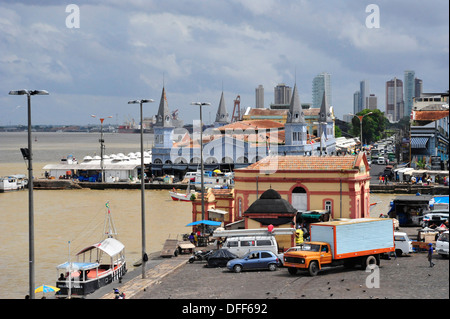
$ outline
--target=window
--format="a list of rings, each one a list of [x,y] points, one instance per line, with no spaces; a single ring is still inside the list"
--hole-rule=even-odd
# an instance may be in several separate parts
[[[271,246],[272,244],[270,240],[257,240],[256,245],[259,246]]]
[[[242,198],[239,198],[238,203],[238,211],[239,217],[242,217]]]
[[[228,241],[226,247],[236,247],[238,246],[238,242],[236,241],[230,241],[229,243]]]
[[[251,240],[241,240],[240,244],[241,242],[241,245],[239,246],[244,247],[255,246],[255,241]]]
[[[330,201],[325,201],[325,205],[324,209],[330,212],[331,214],[332,210],[332,202]]]
[[[261,258],[271,258],[272,256],[270,253],[266,252],[262,252],[261,254]]]

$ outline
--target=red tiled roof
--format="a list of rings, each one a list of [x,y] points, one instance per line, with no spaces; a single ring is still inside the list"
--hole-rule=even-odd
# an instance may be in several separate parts
[[[242,129],[243,130],[252,129],[256,130],[263,129],[269,129],[273,128],[275,129],[284,128],[284,124],[271,120],[249,120],[245,121],[241,121],[229,124],[218,128],[222,133],[226,130]]]
[[[437,111],[415,111],[414,114],[414,120],[419,121],[435,121],[449,116],[449,110],[441,110]]]
[[[353,156],[349,155],[345,156],[291,156],[275,156],[267,157],[258,162],[239,170],[247,170],[276,169],[277,171],[284,170],[347,170],[354,169],[354,167],[357,156]]]

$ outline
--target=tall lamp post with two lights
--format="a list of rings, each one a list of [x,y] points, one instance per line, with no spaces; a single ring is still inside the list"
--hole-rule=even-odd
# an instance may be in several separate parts
[[[34,284],[35,280],[34,249],[34,214],[33,191],[33,178],[32,155],[31,123],[31,96],[36,95],[48,95],[49,93],[44,90],[18,90],[16,91],[10,91],[8,95],[27,95],[28,112],[28,148],[21,148],[22,154],[25,160],[28,160],[28,183],[29,205],[29,295],[32,300],[35,296],[34,292],[35,290]]]
[[[362,130],[363,118],[369,115],[373,114],[373,112],[370,112],[364,115],[358,115],[352,114],[353,116],[357,116],[359,118],[360,122],[360,130],[361,146],[361,152],[363,149],[363,132]]]
[[[212,105],[208,102],[192,102],[191,105],[195,105],[200,106],[200,152],[201,172],[201,200],[202,216],[202,220],[206,219],[205,218],[205,214],[204,195],[204,173],[203,152],[203,144],[202,133],[203,129],[202,114],[202,106]],[[202,232],[204,235],[205,229],[204,223],[202,227],[203,232]]]
[[[141,100],[133,100],[128,102],[128,104],[140,104],[140,140],[141,162],[141,221],[142,243],[142,279],[145,279],[145,274],[146,262],[148,259],[146,252],[145,226],[145,198],[144,194],[145,190],[144,165],[144,161],[143,138],[143,112],[142,103],[150,103],[155,101],[151,99],[143,99]]]

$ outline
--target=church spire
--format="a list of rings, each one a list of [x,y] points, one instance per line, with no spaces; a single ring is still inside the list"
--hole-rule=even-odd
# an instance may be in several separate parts
[[[228,119],[228,115],[225,104],[224,95],[223,90],[222,92],[219,104],[218,110],[217,110],[215,123],[223,124],[227,124],[229,123]]]
[[[156,122],[155,126],[164,127],[169,127],[173,126],[171,118],[167,100],[164,85],[163,87],[160,102],[158,112],[156,118]]]
[[[319,122],[330,122],[332,121],[331,117],[330,108],[327,100],[326,93],[324,90],[321,107],[319,113]]]
[[[288,123],[305,123],[304,113],[303,112],[297,88],[297,85],[295,84],[292,96],[288,115],[287,122]]]

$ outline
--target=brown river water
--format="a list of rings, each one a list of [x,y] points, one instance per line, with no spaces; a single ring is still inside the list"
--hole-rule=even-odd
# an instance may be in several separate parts
[[[58,275],[56,266],[66,261],[70,250],[71,260],[75,253],[85,247],[98,241],[102,234],[106,209],[105,205],[108,200],[120,241],[124,242],[128,269],[133,269],[132,264],[141,258],[141,203],[140,190],[34,190],[34,211],[35,283],[36,287],[43,284],[54,285]],[[29,279],[28,254],[28,190],[4,193],[0,193],[0,273],[0,298],[23,299],[28,292]],[[159,252],[167,238],[176,238],[192,230],[185,225],[191,222],[191,203],[171,201],[167,190],[145,190],[146,253]],[[33,133],[33,173],[36,178],[44,175],[42,167],[49,163],[58,163],[61,158],[71,154],[80,160],[85,156],[99,154],[98,133]],[[27,146],[27,132],[15,133],[0,132],[0,176],[12,174],[27,174],[27,167],[18,148]],[[138,134],[111,134],[105,134],[106,154],[139,152],[140,142]],[[151,146],[152,136],[146,134],[144,143]],[[43,293],[38,293],[35,298],[40,298]]]

